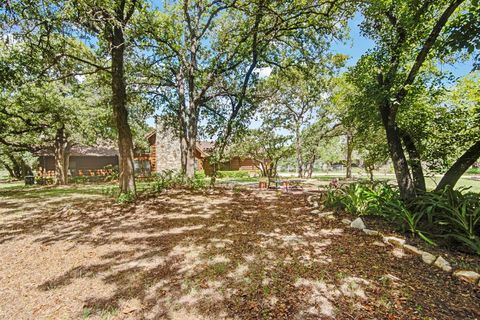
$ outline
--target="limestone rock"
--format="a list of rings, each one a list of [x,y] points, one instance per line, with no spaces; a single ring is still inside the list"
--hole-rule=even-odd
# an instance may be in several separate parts
[[[422,255],[423,253],[423,251],[414,246],[406,244],[403,245],[403,246],[406,251],[419,255]]]
[[[374,236],[379,235],[379,232],[375,230],[365,229],[367,228],[363,229],[363,232],[367,234],[368,235]]]
[[[362,219],[359,217],[360,218],[356,218],[353,222],[351,222],[350,226],[353,228],[360,229],[362,230],[366,228],[366,227]]]
[[[405,243],[405,239],[400,238],[392,236],[387,236],[383,238],[383,241],[390,244],[398,246],[403,246]]]
[[[383,243],[378,241],[374,241],[372,244],[379,247],[384,247],[387,246]]]
[[[323,212],[318,215],[319,217],[334,220],[335,218],[332,211],[327,211],[329,212]]]
[[[436,260],[434,264],[437,267],[446,272],[451,272],[452,270],[452,268],[449,262],[444,259],[443,257],[439,256]]]
[[[349,225],[353,222],[349,219],[344,218],[344,219],[341,220],[342,223],[348,225]]]
[[[435,261],[436,258],[437,257],[427,252],[423,252],[421,256],[422,256],[422,260],[426,263],[430,265]]]
[[[306,200],[308,202],[306,203],[312,204],[313,202],[313,195],[309,195]]]
[[[453,272],[453,275],[465,281],[469,282],[473,284],[477,283],[477,280],[478,282],[480,278],[480,274],[477,273],[473,271],[460,270]]]

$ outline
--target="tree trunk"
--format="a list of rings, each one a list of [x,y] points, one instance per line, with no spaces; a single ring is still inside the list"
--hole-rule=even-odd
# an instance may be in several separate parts
[[[372,183],[374,181],[374,177],[373,173],[374,169],[374,165],[372,165],[364,164],[364,167],[366,171],[369,175],[369,178]]]
[[[6,163],[1,162],[3,163],[2,164],[4,167],[8,172],[10,177],[13,178],[18,178],[15,175],[15,174],[11,167]]]
[[[300,130],[298,124],[295,128],[295,146],[297,165],[297,174],[298,178],[303,178],[304,174],[303,169],[303,160],[301,147]]]
[[[315,164],[316,159],[316,155],[313,155],[313,156],[309,161],[307,165],[306,172],[306,176],[307,178],[311,178],[313,174],[314,162]]]
[[[68,184],[68,170],[70,153],[65,150],[67,149],[61,146],[55,148],[55,162],[56,184],[59,185],[64,185]]]
[[[195,143],[194,141],[192,146],[192,144],[191,137],[189,143],[187,147],[187,152],[186,167],[185,174],[187,178],[192,178],[194,177],[195,169]]]
[[[347,150],[346,169],[346,179],[351,179],[352,177],[352,164],[353,144],[353,134],[349,129],[347,132]]]
[[[410,135],[406,133],[402,133],[402,137],[404,144],[409,156],[409,164],[411,169],[415,191],[426,192],[426,186],[425,179],[421,162],[420,155],[417,149],[413,140]]]
[[[473,145],[453,164],[440,181],[435,190],[438,191],[443,189],[448,186],[453,188],[463,174],[479,159],[480,155],[480,140]]]
[[[13,154],[12,153],[8,153],[7,156],[12,164],[11,170],[15,178],[20,179],[22,178],[21,172],[21,168],[17,160]]]
[[[56,179],[56,185],[64,185],[68,184],[68,172],[71,144],[66,136],[64,127],[62,126],[61,128],[57,129],[54,146],[55,169]]]
[[[390,109],[386,103],[385,106],[381,107],[380,111],[387,139],[389,154],[393,164],[397,182],[400,192],[401,198],[405,201],[411,201],[415,196],[415,190],[414,186],[402,145],[399,132],[392,115],[390,113]]]
[[[135,193],[134,162],[134,154],[132,136],[130,127],[128,123],[128,112],[126,106],[126,87],[124,75],[124,59],[125,43],[123,29],[121,26],[115,25],[112,31],[112,46],[111,50],[112,60],[112,103],[114,119],[118,133],[119,165],[119,184],[121,193]]]

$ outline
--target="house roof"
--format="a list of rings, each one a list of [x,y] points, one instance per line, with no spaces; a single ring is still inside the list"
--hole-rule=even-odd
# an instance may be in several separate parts
[[[197,141],[196,146],[196,147],[198,150],[202,155],[202,156],[206,156],[210,155],[211,152],[214,147],[215,143],[214,142],[204,141]]]
[[[156,130],[155,128],[151,128],[151,129],[146,135],[145,133],[145,138],[148,140],[149,139],[154,135],[156,134]]]
[[[113,147],[93,147],[83,146],[79,146],[77,147],[73,147],[71,151],[71,156],[117,156],[118,154],[117,148]]]

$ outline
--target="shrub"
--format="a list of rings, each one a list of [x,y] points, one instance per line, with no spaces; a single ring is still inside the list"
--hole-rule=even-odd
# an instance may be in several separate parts
[[[480,174],[480,167],[473,167],[469,169],[468,169],[466,173],[469,174]]]
[[[114,181],[118,180],[119,176],[119,167],[116,165],[108,165],[103,168],[106,170],[110,170],[110,174],[106,175],[105,177],[105,181]]]
[[[445,243],[452,243],[458,246],[466,248],[480,255],[480,196],[465,189],[454,190],[450,188],[441,191],[427,192],[420,195],[411,203],[406,205],[401,199],[397,189],[385,183],[356,183],[338,188],[331,188],[327,190],[325,197],[325,206],[332,208],[339,208],[356,215],[379,215],[392,222],[404,231],[411,232],[430,244],[436,244],[440,239]]]
[[[399,195],[398,191],[386,183],[380,182],[373,183],[369,182],[361,182],[342,186],[341,188],[329,188],[327,191],[325,204],[327,207],[343,209],[349,213],[357,215],[383,215],[382,209],[384,202],[394,199],[398,199]]]
[[[217,177],[220,178],[249,178],[250,176],[249,172],[247,171],[237,170],[239,171],[218,171],[217,173]]]
[[[178,188],[182,188],[199,189],[206,187],[206,183],[204,178],[201,178],[201,175],[197,176],[193,178],[188,178],[182,173],[172,170],[166,170],[161,173],[155,175],[153,180],[151,184],[151,191],[156,192],[160,192],[166,189]]]
[[[131,203],[135,201],[135,194],[132,192],[127,192],[125,193],[120,193],[117,199],[117,202],[120,203]]]
[[[200,170],[202,171],[196,171],[194,175],[195,178],[198,179],[204,179],[206,178],[206,174],[205,174],[204,170]]]
[[[111,186],[107,186],[102,188],[102,193],[108,196],[112,196],[112,197],[117,195],[119,190],[118,186],[113,186],[113,185]]]
[[[424,223],[436,237],[443,238],[462,244],[480,255],[480,197],[477,193],[470,192],[465,188],[454,190],[448,187],[443,190],[426,193],[418,197],[412,205],[413,209],[424,214]]]

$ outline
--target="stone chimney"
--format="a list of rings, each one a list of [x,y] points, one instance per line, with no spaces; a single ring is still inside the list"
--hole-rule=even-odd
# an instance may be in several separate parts
[[[167,126],[161,117],[156,117],[156,167],[157,172],[161,172],[165,170],[170,170],[181,171],[181,155],[180,140],[172,128]]]

